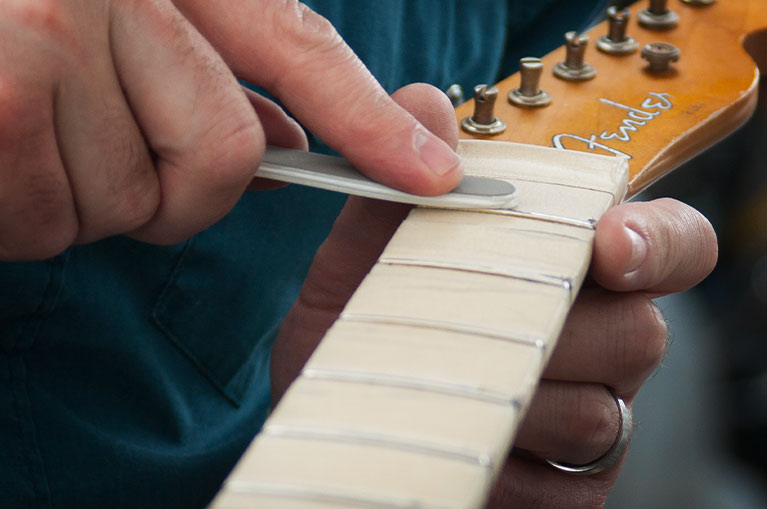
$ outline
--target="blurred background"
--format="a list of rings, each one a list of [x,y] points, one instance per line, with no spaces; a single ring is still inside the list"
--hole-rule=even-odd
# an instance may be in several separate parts
[[[644,200],[668,195],[691,204],[709,218],[717,232],[720,245],[719,263],[710,277],[693,290],[657,301],[669,322],[670,348],[662,366],[645,386],[634,403],[635,424],[630,453],[623,472],[607,503],[608,509],[640,508],[755,509],[767,508],[767,79],[762,80],[758,110],[745,127],[650,188],[638,198]],[[760,62],[763,76],[767,71],[767,31],[751,41],[750,48]]]

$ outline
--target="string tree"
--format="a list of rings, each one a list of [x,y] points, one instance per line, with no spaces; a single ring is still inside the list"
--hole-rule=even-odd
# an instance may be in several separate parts
[[[485,135],[496,135],[501,133],[506,130],[506,125],[504,121],[495,117],[494,108],[499,92],[496,87],[490,87],[484,84],[474,86],[474,110],[472,115],[464,118],[461,122],[461,127],[466,131],[472,134]]]
[[[520,60],[520,86],[510,91],[508,95],[509,101],[516,106],[532,108],[547,106],[551,101],[551,95],[547,92],[541,89],[539,84],[543,69],[543,64],[541,59],[533,57],[525,57]]]
[[[627,28],[630,18],[630,10],[627,8],[619,10],[616,6],[612,6],[607,9],[608,27],[608,33],[597,40],[597,48],[602,52],[613,55],[627,55],[635,52],[638,48],[638,42],[632,37],[627,35]]]
[[[553,70],[555,76],[561,79],[569,81],[583,81],[593,79],[596,75],[596,69],[592,66],[584,61],[585,52],[589,38],[587,34],[579,34],[573,30],[565,34],[565,38],[566,56],[564,61],[556,64]]]

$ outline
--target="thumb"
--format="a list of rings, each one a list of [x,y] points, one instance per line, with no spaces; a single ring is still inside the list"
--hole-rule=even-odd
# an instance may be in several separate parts
[[[715,267],[718,252],[716,235],[708,220],[694,209],[683,203],[670,199],[660,199],[649,202],[628,203],[610,209],[598,223],[592,260],[591,274],[599,284],[611,290],[620,291],[630,291],[641,290],[661,294],[683,291],[702,281]]]
[[[223,9],[219,3],[202,0],[176,0],[177,6],[220,53],[236,75],[267,90],[278,98],[302,124],[343,155],[366,175],[387,185],[412,193],[434,195],[449,191],[460,182],[462,171],[460,159],[446,143],[427,129],[388,95],[327,20],[296,0],[230,0]]]

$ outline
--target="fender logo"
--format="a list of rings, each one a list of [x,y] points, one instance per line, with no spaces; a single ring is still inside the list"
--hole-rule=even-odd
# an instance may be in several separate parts
[[[620,155],[631,158],[629,154],[603,143],[597,140],[630,142],[632,134],[638,132],[640,127],[644,126],[659,116],[665,111],[673,108],[673,104],[668,93],[660,93],[650,92],[647,97],[641,104],[641,109],[632,107],[603,98],[599,99],[603,104],[628,111],[626,116],[614,132],[603,131],[600,135],[590,134],[587,138],[571,134],[558,134],[553,137],[553,146],[560,149],[566,149],[563,143],[563,139],[571,139],[584,143],[590,151],[602,150],[616,155]]]

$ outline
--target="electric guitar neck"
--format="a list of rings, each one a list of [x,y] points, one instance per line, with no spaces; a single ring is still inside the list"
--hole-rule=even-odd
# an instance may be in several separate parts
[[[474,99],[456,108],[465,138],[459,147],[468,174],[507,180],[518,189],[519,205],[512,210],[454,210],[417,208],[412,211],[257,436],[212,503],[212,508],[326,508],[330,507],[481,508],[508,453],[544,367],[587,270],[596,221],[607,210],[731,132],[748,118],[756,104],[757,68],[745,50],[766,47],[767,4],[764,0],[723,0],[712,2],[676,1],[634,5],[630,21],[624,12],[610,12],[611,19],[588,32],[588,46],[582,34],[569,34],[565,46],[540,59],[525,59],[521,71],[493,87],[477,87]]]

